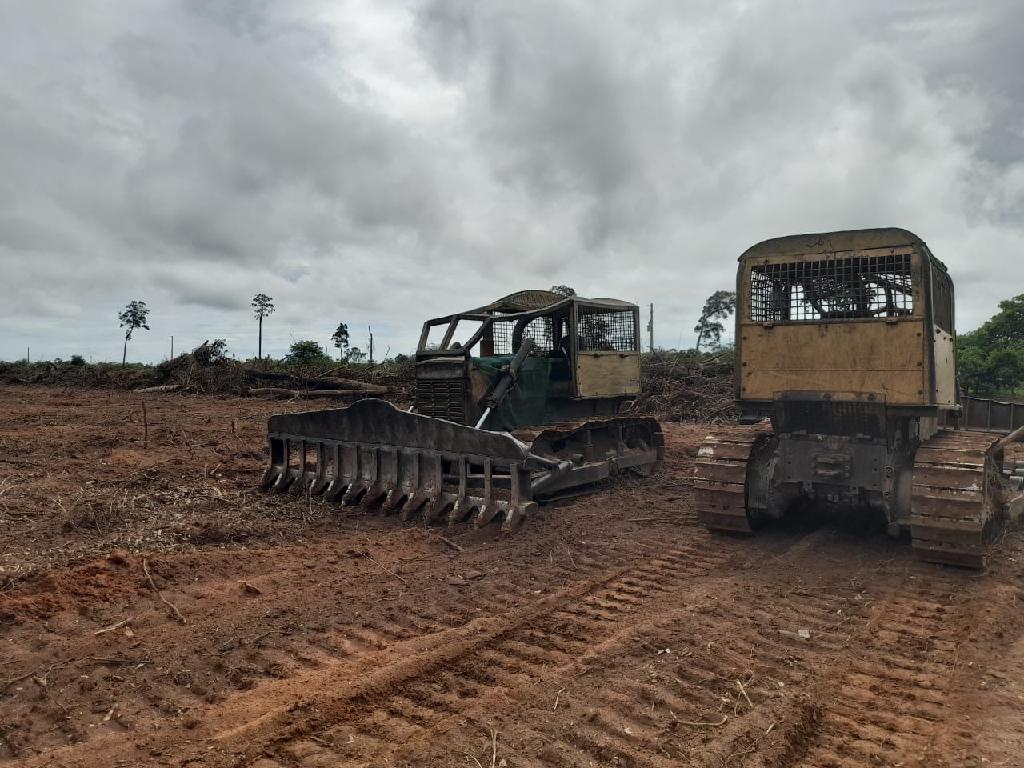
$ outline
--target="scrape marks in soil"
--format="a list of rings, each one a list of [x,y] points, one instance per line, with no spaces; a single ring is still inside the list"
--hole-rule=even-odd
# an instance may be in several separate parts
[[[504,696],[491,691],[488,708],[473,707],[475,715],[436,723],[405,750],[394,752],[396,764],[415,764],[414,755],[427,764],[451,764],[468,754],[484,759],[479,734],[503,733],[510,765],[579,766],[610,765],[662,768],[671,766],[738,764],[741,755],[784,756],[812,725],[817,712],[801,689],[855,628],[865,623],[858,588],[805,591],[775,604],[774,614],[760,609],[773,601],[774,593],[763,586],[738,584],[720,567],[682,584],[672,583],[671,595],[652,599],[641,620],[620,622],[614,631],[592,637],[592,642],[554,661],[543,677],[526,681],[498,680]],[[788,642],[788,627],[814,627],[810,639]],[[341,730],[330,736],[358,742],[359,733]],[[726,636],[719,630],[726,621],[735,630]],[[350,750],[345,757],[358,760],[361,754]],[[600,595],[622,582],[617,578]]]
[[[947,727],[947,692],[957,663],[958,622],[950,599],[954,584],[940,573],[930,573],[927,584],[908,582],[903,592],[892,595],[870,606],[868,624],[855,638],[837,684],[822,689],[827,700],[813,739],[802,756],[790,763],[795,766],[841,768],[869,765],[909,765],[932,766],[945,764],[941,755],[933,753],[934,738]]]
[[[482,726],[492,712],[506,710],[510,703],[533,698],[535,689],[557,676],[605,663],[608,650],[616,649],[653,615],[669,610],[680,594],[704,600],[707,574],[726,559],[724,554],[683,547],[666,549],[645,560],[644,566],[606,572],[585,585],[575,584],[503,618],[489,617],[458,636],[431,638],[426,648],[398,648],[400,660],[382,668],[378,677],[343,694],[331,696],[330,689],[299,704],[303,712],[317,712],[296,722],[280,717],[270,729],[261,722],[255,731],[244,728],[226,735],[234,743],[259,744],[285,764],[316,765],[335,759],[348,764],[369,764],[385,744],[403,745],[394,752],[396,760],[430,747],[439,735],[468,722]],[[356,668],[345,673],[358,676]]]

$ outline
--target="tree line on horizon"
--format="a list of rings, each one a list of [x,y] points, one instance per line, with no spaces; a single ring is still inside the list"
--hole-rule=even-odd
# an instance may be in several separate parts
[[[698,334],[695,348],[699,353],[702,343],[708,348],[715,349],[721,346],[721,338],[725,328],[723,322],[735,311],[735,292],[715,291],[706,301],[694,332]],[[140,328],[150,330],[148,323],[149,309],[144,300],[132,300],[118,316],[121,327],[125,329],[122,365],[127,363],[127,346],[134,332]],[[373,335],[370,327],[370,354],[363,352],[359,347],[351,345],[348,324],[340,322],[331,337],[331,343],[338,351],[338,361],[351,363],[374,362],[372,355]],[[284,361],[307,365],[331,360],[319,342],[312,340],[300,340],[292,343]],[[276,309],[272,297],[259,291],[251,300],[253,315],[258,324],[258,337],[257,360],[263,360],[262,349],[263,323]],[[565,296],[576,296],[576,291],[568,285],[553,285],[549,291]],[[226,348],[226,344],[222,344],[222,353]]]
[[[1016,397],[1024,395],[1024,294],[999,302],[999,311],[977,329],[957,335],[957,351],[959,379],[963,393],[974,395]],[[722,343],[726,320],[735,313],[736,294],[731,291],[720,290],[707,297],[694,330],[697,335],[694,351],[718,351],[731,345]],[[122,365],[126,365],[128,345],[137,330],[150,330],[148,319],[150,310],[144,300],[131,300],[117,316],[124,333],[122,356]],[[301,365],[328,364],[334,361],[316,340],[298,340],[291,344],[282,362]],[[357,346],[352,346],[348,324],[340,322],[331,337],[331,343],[337,350],[337,361],[351,363],[374,362],[372,358]],[[261,292],[252,297],[251,307],[258,324],[257,360],[263,361],[262,347],[263,323],[276,309],[271,296]],[[549,290],[564,296],[576,295],[575,290],[568,285],[555,285]],[[81,355],[73,355],[69,363],[82,366],[86,362]],[[220,354],[226,353],[226,344],[220,339]],[[407,355],[395,355],[394,360],[407,360]]]

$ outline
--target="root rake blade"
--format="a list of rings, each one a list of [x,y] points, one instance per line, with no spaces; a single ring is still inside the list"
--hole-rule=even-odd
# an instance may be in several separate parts
[[[273,416],[269,423],[270,463],[261,480],[261,489],[272,492],[292,491],[325,497],[326,501],[389,513],[397,512],[403,521],[419,516],[427,523],[444,522],[451,527],[471,519],[476,528],[501,516],[504,530],[511,529],[535,506],[531,498],[528,447],[509,435],[485,431],[398,410],[384,401],[362,400],[349,408]]]

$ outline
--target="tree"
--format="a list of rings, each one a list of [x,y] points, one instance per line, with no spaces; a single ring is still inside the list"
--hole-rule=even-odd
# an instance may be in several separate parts
[[[264,318],[273,313],[275,309],[272,298],[263,293],[258,293],[253,298],[251,304],[254,312],[254,316],[258,319],[259,326],[258,339],[258,359],[262,359],[262,326]]]
[[[554,285],[550,287],[550,292],[566,297],[577,296],[576,291],[571,287],[567,285]]]
[[[1000,311],[977,330],[989,347],[1006,347],[1024,350],[1024,294],[999,303]]]
[[[348,350],[346,358],[348,362],[361,363],[366,359],[367,355],[359,347],[352,347]]]
[[[346,324],[341,322],[331,337],[333,345],[339,350],[339,359],[345,359],[350,340],[348,328]]]
[[[712,347],[720,345],[722,333],[725,329],[722,321],[735,312],[736,294],[730,291],[720,290],[714,292],[705,302],[700,318],[693,330],[698,334],[695,349],[699,352],[702,342],[708,341]]]
[[[308,366],[327,364],[332,361],[318,342],[311,340],[302,340],[291,343],[289,352],[285,359],[286,362],[293,365]]]
[[[135,330],[142,328],[146,330],[150,329],[147,323],[147,318],[150,310],[147,307],[144,301],[136,300],[129,302],[124,311],[120,312],[118,315],[121,327],[125,328],[125,336],[122,365],[126,364],[127,344]]]
[[[1024,385],[1024,351],[1010,348],[989,348],[977,338],[977,331],[957,337],[957,353],[959,384],[966,393],[974,395],[992,395],[1012,392]]]
[[[958,370],[961,387],[970,394],[988,394],[1011,393],[1024,385],[1024,294],[999,303],[1000,311],[976,330],[957,336],[957,350]]]

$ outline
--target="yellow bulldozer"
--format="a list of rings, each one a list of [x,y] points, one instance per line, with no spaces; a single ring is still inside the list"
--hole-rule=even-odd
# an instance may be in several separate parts
[[[740,425],[726,427],[707,437],[700,447],[695,468],[695,501],[700,521],[713,530],[751,533],[803,500],[816,508],[871,509],[884,517],[891,535],[910,534],[915,553],[927,561],[982,568],[990,544],[1008,518],[1018,514],[1022,499],[1003,472],[1004,449],[1021,438],[1022,410],[976,401],[963,409],[957,386],[953,284],[947,270],[920,238],[903,229],[887,228],[782,237],[761,242],[740,255],[737,282],[736,329],[736,397],[741,412]]]
[[[343,408],[271,416],[268,428],[270,463],[261,480],[264,490],[322,495],[329,501],[449,523],[470,522],[478,527],[500,519],[504,530],[514,528],[542,501],[572,494],[619,473],[649,474],[663,458],[664,441],[656,419],[619,415],[622,406],[640,394],[640,336],[638,306],[614,299],[588,299],[543,291],[521,291],[475,309],[427,321],[422,330],[416,355],[414,404],[405,412],[380,399],[365,399]]]

